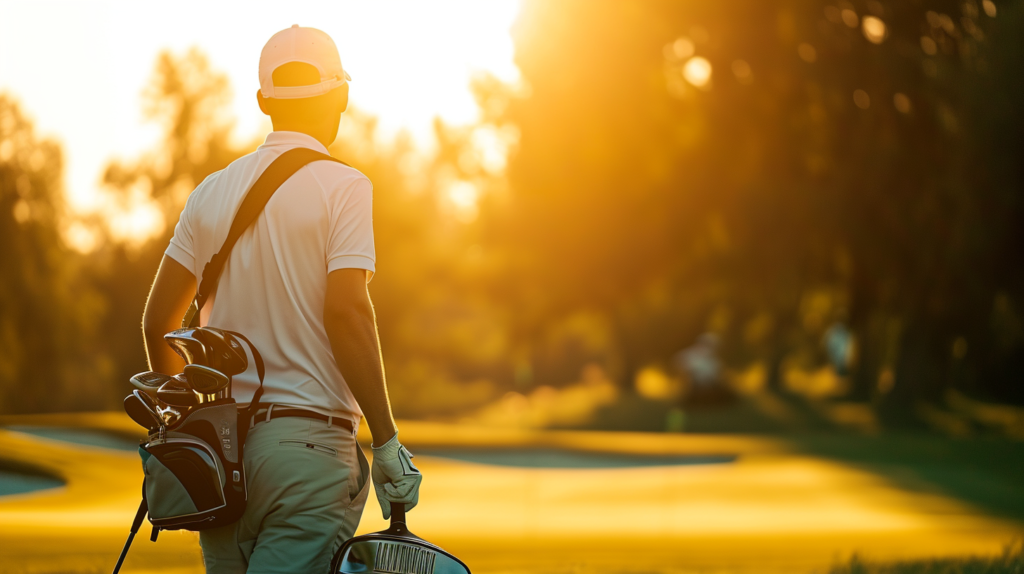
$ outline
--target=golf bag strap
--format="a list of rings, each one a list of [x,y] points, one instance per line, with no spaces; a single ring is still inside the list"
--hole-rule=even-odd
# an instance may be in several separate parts
[[[335,158],[312,149],[299,147],[286,151],[267,167],[248,191],[236,212],[227,236],[221,248],[204,267],[200,280],[198,291],[184,317],[182,323],[183,327],[196,328],[199,324],[200,311],[208,299],[216,289],[220,276],[234,245],[240,237],[257,218],[278,188],[301,168],[310,163],[322,160],[335,162],[348,165]]]

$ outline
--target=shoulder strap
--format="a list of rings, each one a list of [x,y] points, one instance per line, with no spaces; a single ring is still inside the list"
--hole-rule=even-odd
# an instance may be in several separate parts
[[[210,296],[215,291],[222,271],[233,247],[244,231],[255,221],[277,189],[295,173],[304,166],[312,162],[323,160],[346,164],[335,158],[312,149],[299,147],[286,151],[267,167],[248,191],[236,212],[227,236],[221,248],[204,267],[197,292],[182,322],[182,327],[194,328],[198,326],[200,311]]]

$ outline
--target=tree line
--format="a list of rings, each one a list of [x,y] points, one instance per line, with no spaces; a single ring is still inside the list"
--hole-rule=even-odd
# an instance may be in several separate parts
[[[734,369],[763,364],[768,388],[783,390],[786,368],[822,365],[821,337],[830,324],[846,322],[858,342],[847,399],[871,401],[889,424],[903,424],[917,401],[939,402],[950,388],[988,400],[1024,403],[1024,287],[1021,270],[1022,90],[1021,2],[746,0],[711,2],[526,1],[514,32],[519,86],[480,76],[474,83],[482,118],[473,126],[436,125],[438,153],[425,159],[406,138],[382,141],[373,118],[355,111],[348,113],[332,153],[365,172],[373,180],[379,270],[370,288],[378,309],[382,343],[400,415],[433,416],[457,413],[517,390],[575,382],[586,365],[597,365],[627,392],[643,367],[668,364],[672,355],[707,331],[719,334],[724,360]],[[226,81],[199,52],[160,55],[144,105],[166,136],[158,147],[130,161],[110,163],[103,179],[115,194],[143,187],[160,204],[167,224],[165,234],[137,247],[107,239],[91,254],[73,252],[61,236],[69,221],[60,186],[60,149],[37,137],[11,98],[0,99],[0,235],[6,245],[0,287],[0,409],[7,412],[111,407],[123,396],[127,377],[145,368],[139,325],[144,296],[184,199],[196,184],[260,142],[232,143]],[[479,146],[488,137],[509,148],[498,162]],[[467,188],[472,201],[452,201]]]

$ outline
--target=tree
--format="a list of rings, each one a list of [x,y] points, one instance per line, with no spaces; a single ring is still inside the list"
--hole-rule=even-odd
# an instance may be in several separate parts
[[[515,306],[536,311],[519,315],[525,336],[536,338],[558,320],[586,308],[604,316],[615,326],[624,382],[645,362],[662,361],[705,329],[722,331],[733,364],[759,358],[778,367],[782,358],[813,362],[821,331],[846,307],[862,347],[857,395],[897,405],[900,414],[914,401],[934,398],[951,385],[976,380],[975,390],[1023,400],[1020,368],[995,357],[1020,356],[1024,341],[1006,334],[1002,352],[992,344],[994,306],[1003,325],[1020,325],[1021,271],[1005,262],[1020,260],[1020,67],[1020,2],[1000,3],[996,20],[992,3],[767,1],[737,0],[725,3],[527,2],[516,28],[516,58],[530,95],[512,100],[498,120],[519,128],[519,146],[510,166],[511,201],[499,211],[485,213],[491,247],[517,256]],[[951,364],[965,359],[950,350],[966,340],[968,376],[953,381]],[[992,370],[1001,360],[1001,372],[1017,381],[998,392]],[[894,390],[876,384],[883,372],[895,373]],[[824,312],[807,302],[817,297],[827,300]]]
[[[92,395],[107,373],[105,357],[98,354],[95,345],[95,322],[103,309],[103,300],[82,281],[82,258],[65,245],[60,232],[66,216],[61,183],[63,164],[60,148],[55,142],[39,138],[15,101],[8,96],[0,95],[0,244],[4,245],[0,265],[0,412],[34,412],[101,407]]]
[[[108,237],[105,246],[92,255],[92,280],[111,303],[101,326],[105,351],[113,358],[114,368],[104,396],[108,405],[116,405],[124,395],[129,377],[146,369],[146,357],[141,335],[141,318],[151,283],[188,194],[206,177],[256,147],[255,141],[239,145],[232,141],[233,120],[228,110],[230,88],[226,75],[213,69],[205,55],[195,48],[179,56],[165,51],[158,56],[152,77],[143,97],[143,108],[147,118],[163,126],[163,138],[155,148],[128,162],[112,161],[105,170],[104,182],[118,200],[127,203],[139,189],[160,206],[164,219],[161,231],[140,244],[120,242]]]

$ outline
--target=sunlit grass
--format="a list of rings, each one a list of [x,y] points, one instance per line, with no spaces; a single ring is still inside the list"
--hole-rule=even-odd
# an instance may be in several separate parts
[[[425,474],[420,506],[409,515],[413,531],[464,558],[478,572],[809,572],[821,572],[838,563],[850,568],[849,556],[858,554],[878,562],[999,555],[1004,545],[1024,536],[1024,526],[1010,519],[993,518],[960,501],[841,462],[807,454],[790,440],[737,436],[500,429],[408,421],[400,423],[405,438]],[[135,453],[83,446],[0,429],[0,458],[30,462],[67,480],[67,487],[0,499],[0,572],[100,572],[108,569],[121,546],[138,499],[141,475]],[[651,455],[736,455],[736,462],[704,465],[589,469],[500,467],[429,456],[427,447],[541,448]],[[199,552],[193,533],[163,533],[155,545],[142,532],[129,558],[125,572],[201,572]],[[99,415],[54,415],[0,419],[0,424],[75,425],[131,434],[131,422],[119,414]],[[386,527],[371,497],[359,531],[370,532]]]
[[[866,562],[855,557],[847,564],[833,568],[829,574],[1017,574],[1024,573],[1024,547],[1018,545],[995,557],[981,557],[962,559],[945,559],[888,563],[878,563]]]

